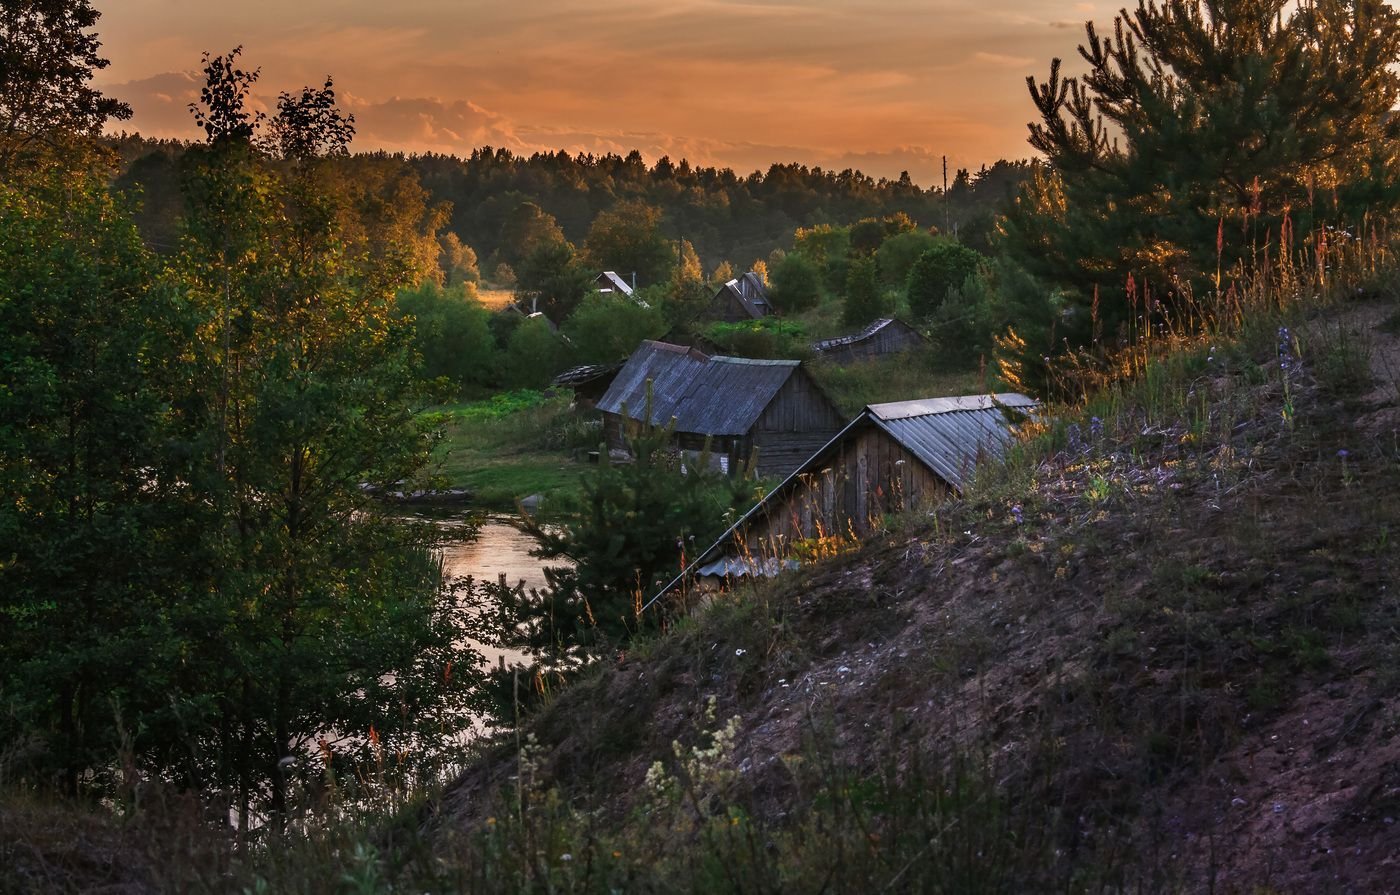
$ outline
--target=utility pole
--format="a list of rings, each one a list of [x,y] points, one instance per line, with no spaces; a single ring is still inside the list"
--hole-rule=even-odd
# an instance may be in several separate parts
[[[950,213],[948,195],[947,160],[947,156],[943,154],[942,159],[943,203],[944,207],[945,227],[944,231],[945,235],[950,231]]]

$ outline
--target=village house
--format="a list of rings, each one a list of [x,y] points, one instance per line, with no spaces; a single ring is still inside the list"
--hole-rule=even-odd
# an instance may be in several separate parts
[[[738,322],[761,318],[770,315],[772,311],[763,279],[758,273],[750,271],[735,279],[731,279],[720,287],[711,301],[707,316],[725,322]]]
[[[663,427],[674,420],[676,445],[682,450],[699,451],[707,445],[720,467],[733,470],[757,453],[757,473],[762,476],[786,476],[841,428],[845,418],[798,361],[762,360],[708,355],[696,349],[647,340],[633,353],[597,404],[610,448],[624,447],[626,434],[640,426],[646,415],[650,388],[650,423]]]
[[[631,284],[617,272],[611,271],[603,271],[596,276],[594,280],[596,290],[599,294],[625,297],[644,308],[651,308],[650,304],[635,294],[635,273]]]
[[[923,335],[911,326],[895,318],[884,318],[875,321],[860,333],[814,342],[812,348],[817,360],[844,365],[894,354],[925,346],[928,342]]]
[[[1038,406],[1034,400],[1015,393],[936,398],[870,405],[728,530],[661,593],[689,578],[710,582],[752,574],[770,575],[790,564],[799,545],[827,537],[860,537],[877,527],[884,516],[910,508],[929,505],[962,492],[984,459],[999,459],[1015,437],[1016,425]]]

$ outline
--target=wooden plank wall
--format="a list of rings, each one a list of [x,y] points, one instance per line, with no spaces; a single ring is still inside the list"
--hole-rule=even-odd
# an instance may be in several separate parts
[[[752,443],[759,449],[759,474],[765,476],[790,474],[822,447],[841,429],[845,422],[804,370],[798,369],[787,381],[751,431]]]
[[[750,527],[745,538],[754,551],[781,552],[781,545],[796,540],[853,532],[858,535],[868,534],[884,515],[934,502],[951,494],[951,489],[913,456],[881,430],[871,427],[849,437],[820,468],[804,475],[757,520]]]

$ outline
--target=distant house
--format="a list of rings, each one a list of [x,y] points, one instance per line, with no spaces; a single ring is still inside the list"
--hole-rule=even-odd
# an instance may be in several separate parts
[[[757,451],[759,475],[768,476],[787,475],[842,427],[843,416],[798,361],[760,360],[708,355],[696,349],[647,340],[629,358],[597,404],[610,446],[623,447],[625,436],[645,420],[650,382],[650,423],[663,426],[674,420],[677,447],[686,450],[701,450],[708,439],[712,454],[729,470],[746,461]]]
[[[597,364],[577,366],[561,373],[552,380],[551,385],[557,388],[568,388],[573,391],[575,404],[579,409],[592,409],[606,392],[623,365],[621,362],[610,364]]]
[[[884,318],[875,321],[860,333],[815,342],[811,347],[817,359],[844,365],[859,361],[872,359],[924,346],[927,342],[923,335],[907,324],[895,318]]]
[[[932,503],[962,492],[983,459],[1000,458],[1015,435],[1015,419],[1036,409],[1037,402],[1022,395],[1011,393],[928,399],[870,405],[709,547],[667,590],[689,577],[722,578],[753,574],[770,575],[791,562],[793,542],[830,535],[867,534],[885,514]]]
[[[711,301],[709,312],[710,317],[725,322],[739,322],[768,316],[772,311],[763,279],[758,273],[751,271],[731,280],[720,287]]]
[[[650,308],[649,303],[635,295],[635,287],[631,285],[620,275],[613,271],[604,271],[595,277],[596,291],[600,294],[616,295],[629,298],[635,303],[644,308]]]

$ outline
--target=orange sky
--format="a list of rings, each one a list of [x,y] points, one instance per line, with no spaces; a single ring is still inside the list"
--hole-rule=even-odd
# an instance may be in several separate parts
[[[97,80],[106,91],[131,103],[136,114],[127,127],[152,136],[197,137],[186,106],[198,93],[197,69],[202,51],[224,52],[241,42],[247,64],[262,67],[261,100],[333,76],[344,106],[358,117],[355,148],[466,153],[483,143],[525,152],[541,149],[602,152],[640,149],[649,161],[664,154],[749,171],[780,160],[894,176],[904,169],[925,186],[940,180],[938,156],[947,154],[953,168],[1030,155],[1025,126],[1032,113],[1023,77],[1045,74],[1051,56],[1074,57],[1085,18],[1109,23],[1114,4],[1036,0],[805,0],[671,0],[655,4],[629,0],[513,0],[242,0],[237,4],[176,0],[96,0],[103,50],[113,63]]]

